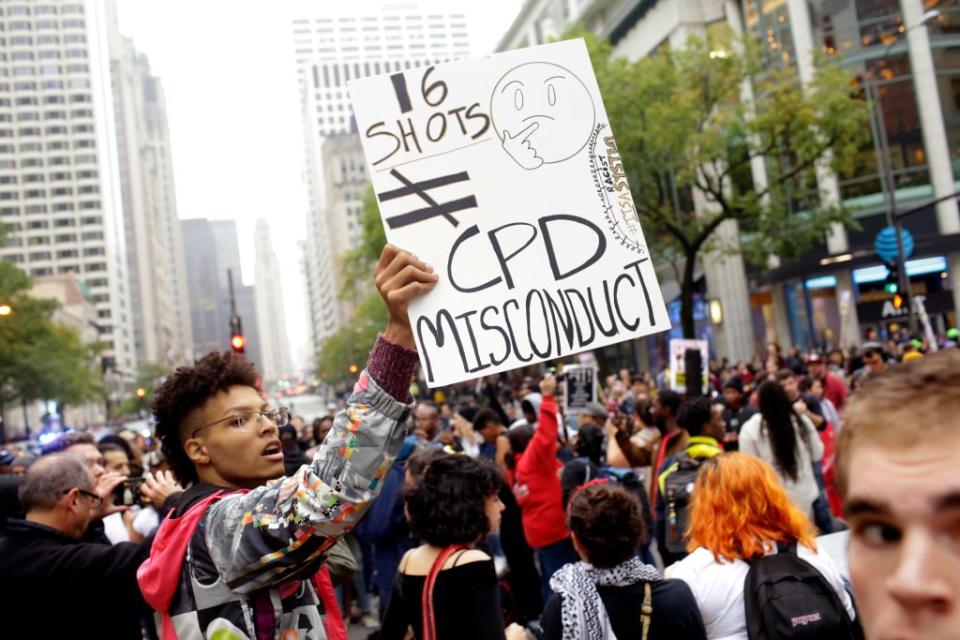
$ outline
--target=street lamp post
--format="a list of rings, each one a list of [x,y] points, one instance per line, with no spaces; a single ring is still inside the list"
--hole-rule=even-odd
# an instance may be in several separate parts
[[[907,309],[908,326],[911,336],[916,334],[917,322],[913,307],[913,299],[910,280],[906,272],[906,260],[902,236],[902,220],[896,210],[896,187],[890,155],[883,109],[877,90],[878,83],[873,74],[867,73],[864,82],[867,98],[873,106],[871,126],[879,170],[887,196],[887,207],[886,216],[887,226],[893,228],[896,236],[897,256],[898,286],[904,297]],[[921,26],[940,15],[939,10],[934,9],[924,13],[917,23],[902,30],[901,35]],[[890,50],[901,39],[897,38],[885,48],[881,59],[885,59]]]

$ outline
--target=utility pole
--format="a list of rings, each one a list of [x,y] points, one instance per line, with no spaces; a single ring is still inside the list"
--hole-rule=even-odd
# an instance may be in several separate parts
[[[893,228],[896,236],[897,252],[896,260],[899,290],[904,297],[908,313],[908,325],[911,336],[916,334],[916,316],[913,310],[913,299],[909,277],[906,272],[906,260],[902,236],[902,220],[896,210],[896,185],[892,166],[882,104],[878,95],[875,78],[868,76],[865,83],[868,99],[874,107],[871,122],[873,129],[877,159],[887,197],[886,220],[887,226]]]
[[[913,306],[913,299],[909,278],[906,272],[905,259],[902,236],[902,217],[896,213],[896,186],[889,154],[889,147],[882,105],[877,91],[878,83],[872,73],[866,72],[864,84],[868,99],[874,107],[871,121],[873,137],[881,176],[887,193],[888,205],[886,216],[888,226],[893,228],[896,236],[899,291],[904,297],[908,313],[908,324],[911,336],[916,335],[917,327],[917,318]],[[902,25],[900,35],[887,45],[880,59],[885,60],[893,46],[899,42],[901,37],[916,28],[924,26],[931,20],[939,17],[941,13],[939,9],[932,9],[923,13],[916,24],[910,26]]]

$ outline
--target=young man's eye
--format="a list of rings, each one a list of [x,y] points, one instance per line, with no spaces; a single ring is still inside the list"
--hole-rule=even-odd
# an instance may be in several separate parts
[[[876,522],[867,522],[858,524],[854,527],[853,534],[869,546],[882,546],[898,542],[902,538],[902,533],[899,528],[886,523]]]

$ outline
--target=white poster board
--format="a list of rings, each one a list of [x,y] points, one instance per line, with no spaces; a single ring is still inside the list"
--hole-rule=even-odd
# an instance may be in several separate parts
[[[388,239],[435,267],[441,279],[434,291],[411,304],[410,318],[427,383],[431,388],[557,358],[669,329],[669,319],[583,40],[575,40],[351,81],[353,108]]]
[[[686,363],[685,356],[688,349],[699,350],[701,355],[702,369],[702,389],[706,391],[709,387],[709,348],[707,340],[683,339],[674,339],[669,341],[670,361],[670,388],[679,393],[686,393]]]
[[[562,377],[564,388],[564,414],[576,413],[587,410],[591,404],[597,402],[597,367],[590,365],[568,365],[563,368]]]

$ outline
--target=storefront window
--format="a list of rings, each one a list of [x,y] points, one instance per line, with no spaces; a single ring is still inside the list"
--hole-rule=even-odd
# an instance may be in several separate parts
[[[905,33],[899,0],[810,0],[809,5],[816,38],[822,52],[849,66],[863,82],[872,82],[883,113],[883,124],[889,145],[889,156],[897,189],[927,184],[929,180],[918,109],[905,42],[899,44]],[[876,143],[871,139],[865,143],[852,171],[841,177],[841,192],[844,200],[877,193],[883,190],[876,152]],[[960,144],[960,130],[956,141]]]
[[[937,75],[938,88],[944,120],[948,145],[955,179],[960,179],[960,48],[934,48],[933,53],[935,70]]]
[[[867,75],[876,79],[877,99],[882,107],[884,127],[887,133],[889,153],[897,189],[929,182],[922,132],[913,81],[909,73],[909,61],[906,52],[883,59],[874,60],[867,63]]]
[[[942,35],[954,35],[960,33],[960,0],[924,0],[924,11],[938,10],[939,14],[936,18],[927,22],[926,23],[930,36],[934,37]]]
[[[810,0],[811,19],[821,50],[828,55],[841,54],[849,54],[857,50],[878,45],[886,46],[895,41],[902,31],[902,17],[900,11],[899,0]]]
[[[795,64],[795,52],[791,28],[789,11],[786,0],[744,0],[743,9],[744,18],[748,31],[759,38],[764,47],[765,57],[769,66],[787,66]]]

